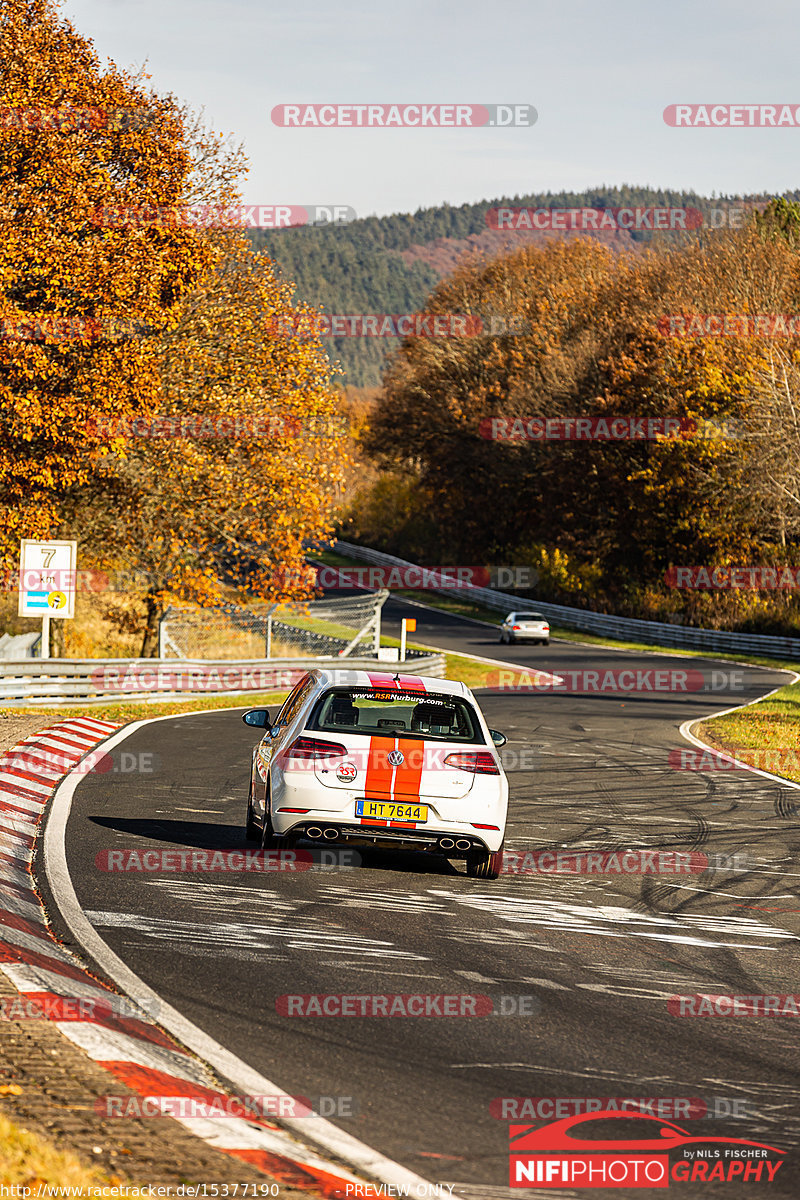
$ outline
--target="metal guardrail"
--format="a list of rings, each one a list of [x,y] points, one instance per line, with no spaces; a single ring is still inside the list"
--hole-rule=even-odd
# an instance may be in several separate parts
[[[71,660],[65,659],[0,661],[0,704],[5,707],[24,707],[28,705],[57,706],[72,704],[96,705],[121,700],[143,700],[155,702],[189,696],[237,696],[249,693],[289,689],[310,669],[387,671],[408,670],[404,664],[377,663],[375,658],[351,658],[334,657],[259,660],[95,659]],[[429,654],[413,660],[413,673],[435,678],[445,677],[445,658],[443,654]]]
[[[682,626],[603,614],[549,603],[487,588],[466,586],[450,588],[431,588],[435,592],[461,598],[467,597],[491,609],[506,613],[526,608],[533,609],[564,628],[620,639],[678,648],[732,653],[741,652],[784,658],[800,657],[800,638],[739,633]],[[414,568],[418,565],[389,554],[343,541],[336,541],[334,549],[345,556],[377,565]]]

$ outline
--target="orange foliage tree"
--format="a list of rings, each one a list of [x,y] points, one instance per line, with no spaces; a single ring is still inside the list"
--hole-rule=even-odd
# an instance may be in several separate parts
[[[326,537],[343,454],[328,361],[318,340],[275,335],[276,319],[292,313],[291,286],[279,279],[269,258],[251,253],[242,230],[224,218],[210,222],[163,219],[200,202],[223,214],[236,201],[243,156],[209,133],[171,97],[160,97],[110,63],[102,68],[92,46],[59,13],[54,0],[5,0],[0,23],[0,553],[3,567],[14,566],[18,537],[77,536],[84,563],[126,567],[147,593],[143,654],[154,653],[156,621],[169,595],[211,604],[224,594],[220,577],[233,562],[248,564],[247,590],[273,599],[308,595],[298,581],[303,539]],[[210,418],[214,435],[141,436],[164,414]],[[123,210],[134,219],[112,219]]]

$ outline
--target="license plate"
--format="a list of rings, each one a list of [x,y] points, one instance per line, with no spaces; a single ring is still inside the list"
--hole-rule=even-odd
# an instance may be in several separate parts
[[[428,806],[416,804],[380,802],[365,799],[356,801],[355,815],[359,817],[368,817],[383,820],[410,822],[427,822]]]

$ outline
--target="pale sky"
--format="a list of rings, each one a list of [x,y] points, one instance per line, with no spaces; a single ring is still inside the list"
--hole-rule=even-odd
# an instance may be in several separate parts
[[[782,191],[800,187],[800,128],[677,129],[666,126],[662,113],[668,104],[800,104],[800,14],[793,0],[675,0],[667,5],[650,0],[505,0],[501,3],[473,0],[438,5],[428,0],[278,4],[271,0],[67,0],[62,10],[102,54],[131,69],[147,63],[154,86],[204,110],[209,125],[244,143],[252,168],[242,190],[247,204],[348,205],[360,216],[412,211],[447,201],[453,205],[510,195],[627,183],[721,194]],[[539,114],[531,128],[381,129],[290,129],[273,126],[270,112],[277,103],[531,104]]]

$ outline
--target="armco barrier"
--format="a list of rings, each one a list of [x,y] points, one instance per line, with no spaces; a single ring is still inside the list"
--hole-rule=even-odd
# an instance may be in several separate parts
[[[441,679],[445,673],[444,654],[431,654],[413,659],[413,663],[382,663],[373,658],[313,658],[249,660],[119,659],[64,659],[0,661],[0,706],[21,707],[28,705],[100,704],[122,699],[155,701],[185,696],[227,695],[234,696],[254,692],[289,689],[310,669],[364,670],[383,673],[399,671]]]
[[[488,608],[506,613],[526,608],[535,610],[562,627],[617,639],[678,648],[731,653],[747,653],[789,659],[800,656],[800,638],[737,633],[681,626],[603,614],[544,602],[511,593],[504,593],[491,588],[467,587],[429,589],[439,593],[462,598],[467,597]],[[339,553],[357,560],[381,566],[413,567],[418,565],[397,557],[344,541],[336,541],[334,549]]]

